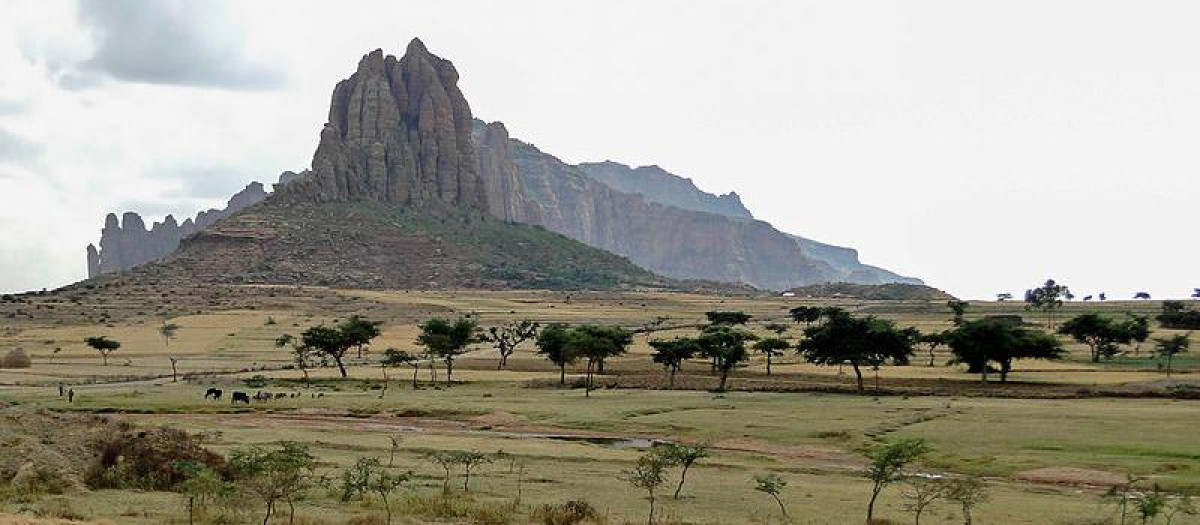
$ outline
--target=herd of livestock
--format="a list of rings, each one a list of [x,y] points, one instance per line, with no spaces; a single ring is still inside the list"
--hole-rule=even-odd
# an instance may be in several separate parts
[[[249,393],[241,391],[233,391],[231,394],[231,404],[236,404],[239,402],[249,405],[252,400],[259,402],[264,402],[274,399],[282,399],[302,397],[302,394],[293,392],[289,393],[278,392],[274,393],[262,391],[256,392],[252,397]],[[216,388],[208,388],[204,395],[204,399],[220,400],[223,396],[223,390]],[[324,397],[324,393],[314,393],[310,394],[313,399]]]

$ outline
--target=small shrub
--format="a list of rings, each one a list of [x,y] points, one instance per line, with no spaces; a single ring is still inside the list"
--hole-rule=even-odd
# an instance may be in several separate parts
[[[577,525],[587,520],[596,520],[600,517],[596,509],[586,500],[571,500],[561,504],[544,504],[534,509],[530,519],[544,525]]]
[[[247,387],[252,388],[261,388],[267,385],[268,381],[268,378],[261,374],[257,374],[249,378],[243,380],[243,382]]]
[[[30,368],[32,365],[32,360],[22,349],[18,348],[7,353],[0,361],[0,368]]]

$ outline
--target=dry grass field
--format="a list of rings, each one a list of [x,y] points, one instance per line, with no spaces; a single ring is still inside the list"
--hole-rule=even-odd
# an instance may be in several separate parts
[[[394,463],[417,477],[399,499],[397,523],[527,523],[534,507],[583,497],[601,511],[603,523],[645,522],[645,496],[619,478],[653,442],[709,443],[712,452],[689,472],[683,498],[660,497],[659,523],[782,523],[771,498],[754,490],[753,475],[773,471],[788,482],[782,495],[793,523],[861,523],[870,489],[860,451],[873,444],[899,438],[924,438],[933,450],[916,469],[924,474],[984,476],[992,495],[974,511],[978,523],[1113,523],[1114,507],[1100,499],[1106,489],[1134,473],[1175,492],[1200,491],[1200,401],[1171,395],[1200,389],[1200,360],[1184,357],[1169,381],[1144,344],[1139,354],[1097,364],[1087,362],[1087,349],[1071,342],[1068,360],[1018,362],[1008,384],[981,384],[938,349],[932,368],[921,350],[912,365],[868,372],[868,395],[855,395],[848,370],[804,364],[793,354],[777,359],[770,377],[760,356],[733,372],[729,393],[711,393],[716,383],[704,361],[687,363],[674,389],[667,389],[663,370],[650,361],[649,340],[693,333],[708,310],[742,310],[753,315],[750,328],[764,334],[763,322],[786,320],[787,310],[800,304],[835,304],[929,332],[950,327],[950,314],[942,303],[802,300],[767,296],[715,296],[660,292],[392,292],[283,287],[196,288],[128,285],[115,281],[110,288],[64,290],[0,303],[0,354],[19,347],[34,358],[28,369],[0,369],[0,401],[18,409],[110,414],[144,427],[170,426],[202,434],[207,446],[221,453],[249,445],[295,441],[309,445],[320,460],[318,471],[333,475],[363,456],[389,457],[391,435],[402,439]],[[500,371],[495,350],[481,343],[455,365],[454,385],[431,385],[428,370],[420,369],[421,389],[411,388],[411,368],[391,369],[387,385],[376,362],[384,347],[415,351],[416,324],[430,317],[468,315],[486,327],[522,319],[550,322],[617,324],[640,331],[628,355],[611,361],[588,399],[580,388],[557,388],[557,370],[525,343]],[[179,495],[172,493],[123,489],[5,499],[0,513],[128,523],[187,523]],[[276,337],[356,314],[383,321],[383,332],[363,358],[351,358],[348,380],[339,380],[334,367],[313,370],[314,385],[305,387],[287,352],[274,346]],[[457,517],[429,510],[429,496],[441,490],[442,471],[424,455],[441,449],[506,453],[477,471],[460,503],[477,509]],[[382,523],[383,507],[375,500],[341,505],[331,493],[316,489],[299,507],[298,523]],[[244,406],[202,399],[206,387],[284,392],[290,397]],[[1156,313],[1156,301],[1069,305],[1059,319],[1086,311]],[[898,485],[884,492],[877,515],[897,523],[911,522]],[[999,313],[1023,315],[1031,323],[1043,322],[1016,303],[973,303],[967,318]],[[106,367],[82,339],[101,334],[123,342]],[[925,514],[926,523],[960,523],[958,509],[942,501]],[[258,503],[249,502],[222,515],[233,522],[260,522]],[[164,321],[180,325],[177,336],[166,342],[156,330]],[[73,404],[57,395],[60,382],[77,392]],[[179,382],[172,381],[170,356],[178,357]],[[1172,523],[1196,523],[1196,516],[1179,516]],[[794,340],[802,328],[792,323],[787,335]],[[521,505],[511,504],[520,485]]]

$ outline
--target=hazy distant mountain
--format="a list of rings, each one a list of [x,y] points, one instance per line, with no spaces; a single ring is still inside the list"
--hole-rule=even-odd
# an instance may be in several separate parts
[[[612,161],[598,163],[585,163],[578,165],[585,174],[619,191],[640,194],[648,200],[684,209],[707,212],[740,219],[753,219],[751,212],[745,207],[736,193],[716,195],[702,191],[689,179],[668,172],[657,166],[639,167],[635,168]],[[832,269],[832,273],[813,277],[809,282],[848,282],[862,284],[906,283],[911,284],[921,284],[919,279],[901,276],[878,267],[862,264],[859,260],[857,250],[823,243],[795,235],[790,235],[805,256],[828,264]],[[630,254],[632,260],[638,261],[638,256]]]

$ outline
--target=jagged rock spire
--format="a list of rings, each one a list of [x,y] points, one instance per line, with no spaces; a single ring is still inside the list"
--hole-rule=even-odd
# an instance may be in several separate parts
[[[365,199],[413,205],[436,201],[486,211],[488,203],[478,172],[477,160],[471,138],[472,120],[470,108],[457,86],[458,74],[451,62],[431,54],[418,38],[409,43],[405,56],[399,59],[376,50],[362,57],[355,73],[337,84],[332,96],[329,116],[313,159],[311,173],[287,188],[287,193],[322,201]]]

